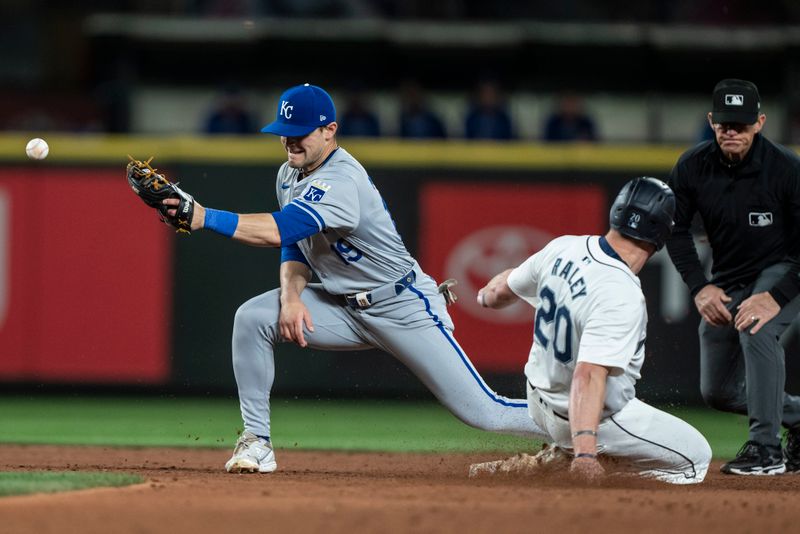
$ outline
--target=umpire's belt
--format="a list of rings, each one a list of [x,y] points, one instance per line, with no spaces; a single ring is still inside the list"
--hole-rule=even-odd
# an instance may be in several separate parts
[[[395,297],[416,281],[416,274],[414,270],[411,271],[394,282],[389,283],[370,291],[367,291],[345,296],[346,303],[352,308],[356,309],[361,308],[367,308],[382,301]]]

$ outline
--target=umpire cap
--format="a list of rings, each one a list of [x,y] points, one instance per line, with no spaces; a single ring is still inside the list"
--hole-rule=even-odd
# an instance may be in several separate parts
[[[301,137],[307,135],[317,128],[328,124],[336,120],[336,110],[332,99],[328,93],[322,88],[307,83],[290,88],[283,93],[279,100],[275,120],[260,130],[264,133],[269,133],[286,137]]]
[[[760,110],[760,97],[757,86],[749,81],[737,79],[723,79],[715,86],[712,98],[712,121],[716,124],[730,123],[753,124],[758,121]]]
[[[671,233],[674,225],[675,201],[674,193],[667,184],[655,178],[649,177],[637,177],[625,184],[614,201],[610,211],[610,226],[625,236],[650,243],[660,250]]]

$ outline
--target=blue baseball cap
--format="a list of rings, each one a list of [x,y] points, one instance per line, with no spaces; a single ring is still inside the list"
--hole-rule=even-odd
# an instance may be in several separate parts
[[[319,87],[307,83],[287,89],[279,99],[275,120],[261,129],[261,133],[269,133],[286,137],[301,137],[310,133],[315,129],[328,124],[336,120],[336,110],[332,99],[326,91]]]

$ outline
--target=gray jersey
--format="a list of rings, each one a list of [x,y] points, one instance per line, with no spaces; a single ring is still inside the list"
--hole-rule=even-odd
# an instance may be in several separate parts
[[[360,350],[378,348],[391,354],[410,369],[450,411],[467,424],[486,430],[523,435],[542,435],[529,416],[526,399],[509,399],[495,393],[483,380],[453,336],[454,327],[436,283],[410,256],[399,235],[380,195],[362,166],[342,148],[337,148],[313,175],[298,181],[300,173],[284,164],[279,171],[276,189],[281,211],[273,214],[281,236],[283,261],[306,261],[323,284],[309,283],[299,296],[317,328],[303,331],[308,347],[319,350]],[[235,314],[233,341],[233,361],[245,429],[258,436],[270,436],[270,390],[275,377],[274,348],[282,341],[280,288],[249,299]],[[353,302],[336,296],[386,289],[391,289],[378,300],[358,299]],[[413,270],[414,276],[405,277],[403,285],[393,284]]]
[[[310,176],[298,181],[300,172],[284,163],[278,172],[276,190],[281,210],[290,204],[298,207],[313,218],[320,231],[296,243],[327,292],[334,294],[350,294],[372,289],[400,278],[411,270],[415,262],[406,249],[382,198],[362,165],[342,148],[338,148],[321,167]]]
[[[602,248],[603,237],[595,236],[565,236],[554,240],[513,271],[508,278],[508,285],[516,294],[537,308],[534,332],[534,341],[525,370],[529,381],[551,405],[562,414],[567,415],[573,371],[579,361],[610,367],[603,417],[620,411],[635,395],[634,384],[639,377],[644,355],[647,320],[645,301],[638,277],[618,258],[610,247]]]
[[[232,356],[247,442],[240,439],[226,468],[229,472],[253,471],[268,472],[277,468],[273,455],[262,455],[271,436],[270,393],[275,377],[274,349],[280,342],[295,341],[315,350],[349,351],[376,348],[392,354],[428,387],[444,406],[465,423],[485,430],[524,435],[543,435],[528,414],[527,400],[501,397],[487,386],[453,336],[453,324],[435,280],[424,272],[407,251],[384,202],[364,168],[344,148],[335,148],[309,177],[283,163],[278,173],[276,191],[281,210],[271,213],[281,240],[281,262],[305,262],[322,282],[307,284],[300,294],[301,306],[294,302],[287,313],[281,301],[281,287],[249,299],[235,313],[232,344]],[[316,135],[313,144],[321,140],[310,126],[328,126],[335,117],[335,107],[323,89],[308,84],[289,89],[282,95],[276,120],[261,131],[283,136]],[[286,319],[303,322],[303,333],[287,331]]]

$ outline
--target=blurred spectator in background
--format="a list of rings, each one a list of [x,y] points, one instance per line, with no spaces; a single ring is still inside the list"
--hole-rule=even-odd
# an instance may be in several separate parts
[[[585,112],[581,98],[573,93],[565,93],[559,98],[556,110],[546,119],[543,135],[543,140],[553,142],[576,141],[594,141],[598,139],[594,120]]]
[[[115,58],[101,68],[98,77],[99,81],[91,92],[91,99],[102,117],[103,130],[110,133],[128,133],[131,128],[131,100],[137,81],[137,67],[134,59],[127,51],[120,50]]]
[[[477,87],[475,98],[467,114],[465,124],[465,136],[469,139],[486,139],[505,140],[513,138],[512,123],[504,101],[501,97],[498,84],[492,80],[483,80]]]
[[[400,136],[404,138],[446,138],[446,133],[442,120],[429,108],[421,86],[416,81],[406,81],[401,88]]]
[[[704,117],[701,125],[698,130],[697,141],[698,143],[706,141],[710,141],[715,139],[715,133],[712,127],[709,125],[707,117]]]
[[[789,111],[788,114],[786,138],[789,144],[793,144],[795,145],[800,144],[800,111]]]
[[[378,137],[380,134],[380,129],[379,120],[376,114],[371,110],[364,92],[360,87],[351,89],[345,108],[338,121],[340,125],[338,132],[341,136],[360,137]]]
[[[200,7],[201,12],[205,15],[213,17],[251,17],[261,15],[261,2],[257,0],[193,0],[185,3],[189,5],[195,4],[196,7]],[[262,2],[268,5],[272,2]]]
[[[225,87],[217,98],[206,120],[203,131],[208,134],[252,134],[257,132],[260,124],[249,109],[243,91],[236,85],[232,84]]]

